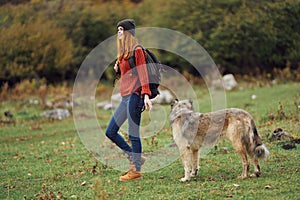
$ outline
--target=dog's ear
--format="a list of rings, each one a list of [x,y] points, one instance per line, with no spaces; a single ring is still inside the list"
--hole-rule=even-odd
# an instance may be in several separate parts
[[[173,108],[176,103],[178,103],[179,100],[177,98],[175,99],[171,102],[171,110]]]

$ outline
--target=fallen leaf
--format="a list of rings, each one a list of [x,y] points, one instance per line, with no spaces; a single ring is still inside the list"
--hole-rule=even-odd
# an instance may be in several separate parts
[[[4,188],[13,189],[17,186],[9,185],[5,185]]]
[[[85,186],[87,182],[85,181],[81,183],[81,186]]]
[[[269,185],[267,185],[263,188],[268,189],[273,188]]]
[[[95,175],[97,174],[96,166],[93,166],[92,174]]]
[[[235,196],[233,194],[229,194],[225,196],[228,198],[233,198]]]
[[[44,184],[42,184],[42,190],[45,190],[46,189],[46,185]]]

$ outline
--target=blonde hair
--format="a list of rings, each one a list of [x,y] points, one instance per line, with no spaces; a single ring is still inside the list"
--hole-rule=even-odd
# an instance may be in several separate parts
[[[138,44],[138,40],[130,33],[128,31],[124,31],[122,39],[120,41],[117,37],[117,45],[118,51],[117,60],[120,61],[123,59],[128,59],[130,57],[131,51],[134,46]]]

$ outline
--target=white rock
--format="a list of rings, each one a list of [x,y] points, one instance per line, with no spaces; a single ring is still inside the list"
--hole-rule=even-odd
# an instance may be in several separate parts
[[[46,111],[41,114],[41,116],[44,116],[49,118],[62,120],[64,118],[71,116],[70,112],[68,111],[70,110],[64,109],[56,109],[52,110]]]
[[[171,103],[174,98],[170,91],[168,90],[159,90],[160,92],[160,94],[156,97],[153,99],[152,98],[152,102],[159,104],[167,104]]]
[[[225,90],[231,90],[238,86],[238,84],[233,75],[231,74],[226,74],[228,75],[224,75],[222,79],[223,79],[223,85]]]

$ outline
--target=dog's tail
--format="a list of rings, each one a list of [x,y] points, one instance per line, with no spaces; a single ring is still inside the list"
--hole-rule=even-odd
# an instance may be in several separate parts
[[[254,151],[254,155],[256,158],[266,160],[269,155],[270,154],[268,150],[264,144],[263,144],[259,135],[258,134],[257,128],[256,127],[253,121],[253,135],[254,133],[253,141],[255,146]]]

